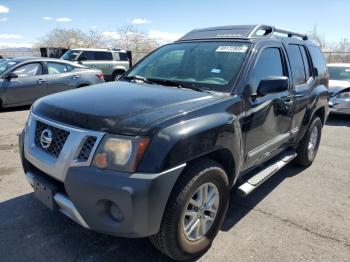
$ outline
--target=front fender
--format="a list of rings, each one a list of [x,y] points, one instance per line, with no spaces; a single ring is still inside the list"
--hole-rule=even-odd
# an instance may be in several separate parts
[[[198,117],[177,123],[161,130],[154,136],[150,145],[143,158],[139,167],[140,171],[149,172],[160,171],[184,163],[188,162],[199,157],[220,149],[227,149],[232,155],[235,162],[235,166],[240,166],[238,165],[241,148],[241,134],[237,117],[229,113],[226,112],[222,113],[216,113]]]

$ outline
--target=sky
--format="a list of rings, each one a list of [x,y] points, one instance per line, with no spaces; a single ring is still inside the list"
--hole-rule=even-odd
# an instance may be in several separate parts
[[[93,29],[102,33],[106,36],[115,37],[117,29],[127,24],[132,24],[136,27],[161,43],[174,41],[187,32],[195,28],[201,28],[213,26],[247,24],[268,24],[302,33],[310,32],[316,26],[319,33],[329,42],[336,42],[343,38],[350,38],[350,22],[348,18],[350,10],[350,0],[291,0],[287,1],[277,0],[242,0],[238,1],[234,0],[177,0],[173,1],[159,0],[126,0],[122,1],[116,0],[101,0],[97,1],[77,0],[0,0],[0,47],[30,47],[42,36],[53,28],[74,28],[86,31]]]

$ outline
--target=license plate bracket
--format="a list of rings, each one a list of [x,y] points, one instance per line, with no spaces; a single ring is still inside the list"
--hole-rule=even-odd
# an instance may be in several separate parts
[[[58,187],[53,183],[46,179],[37,176],[33,178],[33,183],[34,193],[35,197],[45,205],[52,210],[56,209],[57,208],[54,200],[54,196],[58,191]]]

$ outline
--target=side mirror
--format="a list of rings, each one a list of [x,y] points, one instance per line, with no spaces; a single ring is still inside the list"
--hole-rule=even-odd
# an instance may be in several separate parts
[[[11,72],[7,74],[4,76],[4,78],[9,80],[13,78],[18,78],[18,75],[15,73]]]
[[[313,67],[313,74],[316,78],[317,77],[319,76],[318,69],[315,67]]]
[[[267,94],[274,93],[282,92],[288,90],[289,82],[288,77],[283,76],[280,76],[276,77],[269,77],[260,81],[257,91],[257,95],[259,96],[263,96]]]

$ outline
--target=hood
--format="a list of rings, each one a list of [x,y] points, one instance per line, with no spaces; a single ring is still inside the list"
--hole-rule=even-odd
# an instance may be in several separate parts
[[[121,82],[112,82],[60,93],[48,96],[38,100],[33,106],[32,112],[42,117],[66,124],[86,129],[105,132],[115,134],[134,135],[138,135],[144,126],[150,127],[157,122],[168,119],[176,115],[183,114],[197,107],[199,107],[218,99],[221,96],[216,96],[203,92],[199,92],[188,89],[182,89],[157,85],[139,84],[120,81]]]
[[[331,97],[336,95],[342,91],[343,91],[350,88],[350,82],[348,81],[333,80],[329,80],[329,92]]]

